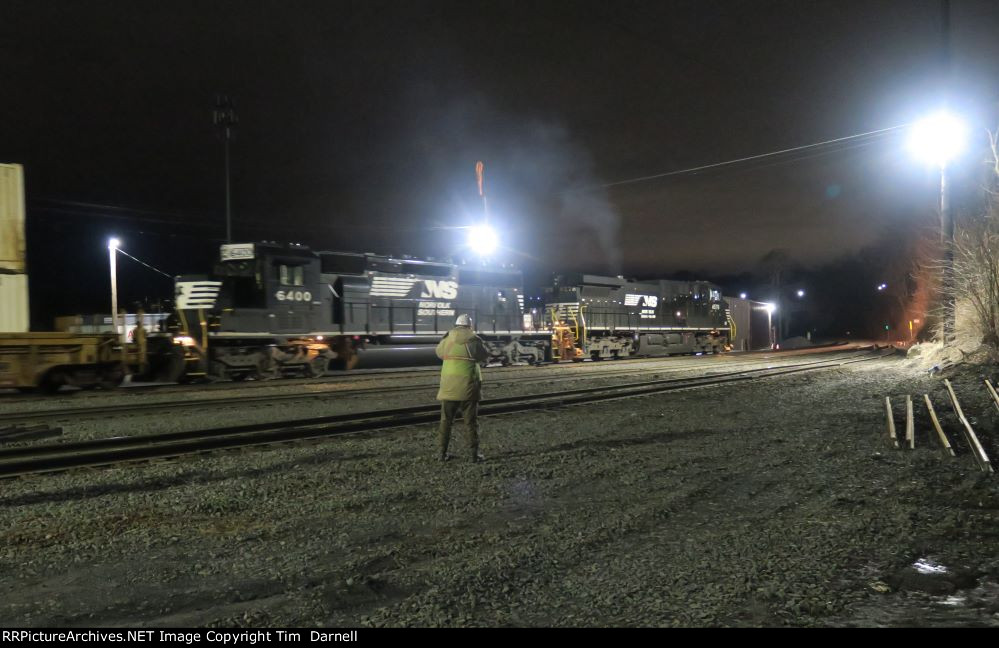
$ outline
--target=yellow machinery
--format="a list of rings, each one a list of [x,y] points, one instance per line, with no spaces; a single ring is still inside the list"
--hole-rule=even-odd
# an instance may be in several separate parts
[[[114,334],[42,333],[6,333],[0,336],[0,388],[15,388],[26,391],[36,389],[51,392],[65,384],[85,388],[99,386],[107,388],[118,385],[126,374],[141,369],[144,363],[143,344],[121,344]]]
[[[584,349],[580,346],[585,340],[585,319],[581,311],[574,309],[570,310],[564,309],[562,313],[557,307],[550,307],[550,314],[552,333],[552,362],[579,361],[584,357]]]

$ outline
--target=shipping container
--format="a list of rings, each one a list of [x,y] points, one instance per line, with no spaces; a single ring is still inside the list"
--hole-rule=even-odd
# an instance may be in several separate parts
[[[23,174],[22,165],[12,164],[0,164],[0,332],[27,332],[29,325],[28,279],[26,274],[25,251],[25,216]]]
[[[96,333],[107,333],[114,332],[111,315],[93,314],[89,315],[60,316],[55,318],[55,330],[61,332],[91,334]],[[148,333],[152,334],[163,330],[162,323],[169,317],[171,313],[144,313],[142,317],[143,326]],[[124,315],[125,329],[128,341],[132,341],[134,331],[138,324],[138,315],[134,313],[129,313]],[[119,320],[118,331],[121,334],[121,324]]]
[[[19,164],[0,164],[0,274],[21,274],[26,272],[25,257],[25,212],[23,170]]]
[[[12,332],[17,333],[27,332],[29,327],[28,295],[27,274],[4,274],[0,271],[0,333]]]

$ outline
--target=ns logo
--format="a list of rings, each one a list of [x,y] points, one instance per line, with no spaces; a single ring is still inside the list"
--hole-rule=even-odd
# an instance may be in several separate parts
[[[456,281],[434,280],[423,280],[425,286],[420,298],[451,299],[457,298],[458,285]]]

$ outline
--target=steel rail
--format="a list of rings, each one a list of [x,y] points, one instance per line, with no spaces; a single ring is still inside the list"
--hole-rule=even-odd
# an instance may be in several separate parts
[[[374,394],[389,394],[437,388],[437,377],[435,373],[429,382],[412,385],[403,385],[349,389],[331,389],[320,391],[256,395],[250,394],[213,398],[131,403],[120,403],[72,408],[54,408],[3,413],[4,422],[19,422],[126,414],[186,409],[203,405],[215,407],[231,405],[242,405],[330,397],[350,397]],[[501,377],[490,381],[490,385],[500,385],[509,383],[544,382],[571,380],[584,380],[647,373],[672,373],[694,371],[703,368],[695,363],[678,367],[666,365],[651,367],[636,367],[589,371],[581,374],[562,376],[537,376],[526,379],[522,377]],[[710,370],[757,365],[763,360],[748,360],[716,367],[706,367]],[[834,358],[826,358],[818,362],[851,356],[856,352],[837,353]]]
[[[255,424],[202,431],[191,431],[14,448],[0,452],[0,477],[4,478],[87,467],[104,466],[126,462],[166,458],[230,448],[266,445],[408,426],[436,421],[439,417],[439,406],[434,404],[322,417],[279,423]],[[828,360],[787,367],[746,370],[723,376],[680,378],[493,399],[480,403],[480,415],[493,415],[620,399],[678,390],[712,386],[833,368],[885,358],[885,353],[848,360]]]
[[[439,365],[435,366],[349,370],[336,370],[318,378],[285,378],[273,380],[245,382],[225,380],[194,385],[183,385],[174,383],[150,384],[119,389],[109,392],[87,392],[87,399],[94,399],[113,394],[117,396],[149,393],[180,394],[235,390],[242,391],[265,388],[275,388],[379,381],[417,379],[439,371]],[[846,347],[849,343],[842,342],[800,349],[752,351],[743,355],[726,353],[702,357],[693,355],[646,357],[634,357],[567,363],[555,363],[549,362],[532,365],[493,366],[489,369],[506,373],[518,372],[537,374],[540,370],[578,368],[579,372],[588,374],[591,367],[609,364],[656,364],[665,362],[686,366],[693,366],[712,361],[705,358],[718,358],[720,362],[742,362],[755,357],[758,361],[773,360],[782,360],[800,355],[813,355],[832,352],[839,347]],[[0,404],[38,403],[60,398],[81,399],[80,392],[67,392],[60,395],[22,397],[14,394],[0,394]],[[871,347],[855,347],[851,350],[863,350]]]

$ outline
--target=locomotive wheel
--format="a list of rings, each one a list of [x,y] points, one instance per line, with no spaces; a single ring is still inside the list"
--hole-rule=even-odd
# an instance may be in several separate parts
[[[119,387],[123,378],[121,374],[111,375],[101,378],[98,382],[98,386],[103,390],[113,390]]]
[[[323,376],[326,372],[329,362],[325,356],[318,356],[307,363],[305,370],[308,376],[312,378],[317,378]]]
[[[260,381],[277,379],[280,375],[280,372],[276,364],[269,358],[265,358],[258,363],[256,368],[252,373],[254,379]]]
[[[38,388],[42,393],[49,394],[55,394],[65,382],[65,376],[61,371],[51,370],[41,380]]]
[[[169,383],[182,382],[185,372],[186,364],[184,351],[182,347],[173,344],[171,347],[166,349],[160,356],[155,359],[151,372],[152,378],[155,382],[165,382]]]

